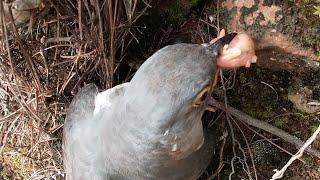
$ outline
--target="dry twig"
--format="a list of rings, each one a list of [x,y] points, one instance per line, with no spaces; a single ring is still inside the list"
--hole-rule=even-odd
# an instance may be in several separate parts
[[[289,134],[284,131],[269,124],[263,121],[253,118],[246,114],[230,106],[226,107],[223,103],[217,101],[212,98],[211,98],[208,103],[210,105],[229,112],[232,115],[245,122],[250,125],[266,131],[281,138],[287,142],[288,142],[294,145],[298,149],[302,147],[304,143],[304,142],[299,139],[296,137]],[[307,148],[306,151],[312,155],[316,156],[316,157],[320,158],[320,152],[317,150],[311,148]]]
[[[312,135],[303,145],[295,155],[293,155],[283,168],[280,170],[274,169],[275,173],[272,177],[271,180],[279,179],[283,177],[283,175],[288,167],[294,162],[292,161],[294,161],[302,156],[307,147],[311,145],[311,143],[315,140],[317,136],[320,132],[320,125],[319,125],[315,132]]]

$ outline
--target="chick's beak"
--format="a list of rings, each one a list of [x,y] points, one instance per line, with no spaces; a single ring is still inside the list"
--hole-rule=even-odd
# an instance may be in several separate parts
[[[217,58],[217,65],[223,68],[237,68],[242,66],[249,67],[250,67],[251,63],[256,63],[257,59],[257,57],[255,54],[255,50],[253,40],[246,34],[237,34],[232,40],[229,44],[224,46],[221,51]]]

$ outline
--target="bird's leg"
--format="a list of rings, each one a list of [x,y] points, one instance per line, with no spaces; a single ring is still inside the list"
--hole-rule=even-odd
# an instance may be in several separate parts
[[[204,101],[203,99],[202,101],[204,94],[208,93],[210,89],[210,85],[209,85],[205,87],[197,94],[197,95],[194,100],[192,104],[193,107],[198,107],[202,105]]]
[[[203,99],[202,101],[204,94],[208,94],[206,96],[208,96],[210,91],[210,85],[207,86],[200,91],[199,94],[198,94],[193,102],[192,106],[196,108],[206,103],[205,102],[206,98],[207,99],[205,96],[204,101]],[[205,110],[213,112],[217,111],[215,110],[217,109],[212,106],[207,106],[206,105]]]

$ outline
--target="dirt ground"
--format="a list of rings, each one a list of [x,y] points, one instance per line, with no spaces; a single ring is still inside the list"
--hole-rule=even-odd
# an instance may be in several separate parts
[[[106,1],[106,5],[97,1],[42,0],[37,2],[34,6],[24,9],[13,4],[13,19],[5,8],[1,8],[2,19],[0,58],[0,136],[1,140],[0,179],[37,179],[52,178],[63,179],[62,150],[62,129],[67,108],[78,89],[85,84],[93,82],[103,89],[129,81],[141,64],[157,50],[169,44],[180,43],[205,43],[216,37],[219,30],[223,28],[230,32],[236,31],[249,33],[255,39],[258,62],[250,68],[241,68],[237,70],[224,70],[226,93],[229,105],[253,117],[264,121],[295,136],[304,141],[308,139],[320,124],[320,17],[317,12],[320,2],[316,0],[260,1],[241,1],[231,0],[221,1],[197,0],[131,1]],[[235,173],[231,179],[249,179],[249,174],[256,172],[258,179],[269,179],[274,174],[273,170],[282,168],[291,157],[290,153],[295,154],[298,150],[295,146],[274,135],[253,127],[249,127],[236,118],[232,122],[232,128],[239,143],[236,152],[236,160],[231,163],[234,156],[231,135],[225,141],[217,141],[215,158],[200,179],[227,179],[235,167]],[[320,158],[306,154],[290,166],[286,172],[284,179],[320,179]],[[216,131],[219,139],[226,132],[230,132],[226,114],[219,109],[216,113],[207,113],[204,118],[205,124]],[[224,93],[221,81],[216,87],[213,95],[217,100],[224,101]],[[312,147],[320,152],[320,136],[312,143]],[[219,157],[222,148],[223,155],[222,164],[219,170]]]

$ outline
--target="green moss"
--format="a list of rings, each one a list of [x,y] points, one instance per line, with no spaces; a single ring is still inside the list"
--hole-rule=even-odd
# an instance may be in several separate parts
[[[282,129],[284,128],[287,122],[287,119],[283,118],[278,118],[280,119],[276,119],[274,122],[274,125],[279,128]]]
[[[188,2],[189,2],[191,6],[196,6],[198,4],[199,0],[188,0]]]
[[[259,76],[260,77],[262,72],[260,68],[257,68],[256,71],[257,76]]]
[[[320,26],[320,20],[319,16],[315,14],[315,6],[320,6],[319,1],[315,0],[308,0],[306,1],[301,1],[300,3],[296,3],[291,1],[284,1],[283,6],[284,11],[283,12],[283,17],[281,21],[277,24],[277,29],[281,30],[282,33],[287,34],[293,34],[295,35],[291,38],[295,41],[301,44],[302,46],[312,48],[315,52],[320,51],[320,38],[319,34],[317,30]]]
[[[242,109],[251,116],[260,119],[267,119],[275,115],[274,108],[273,109],[274,104],[273,103],[275,102],[271,102],[267,99],[263,97],[261,97],[258,101],[253,99],[246,101],[246,104],[243,104]]]
[[[247,79],[244,73],[240,73],[239,79],[241,83],[245,83]]]
[[[318,2],[315,0],[305,0],[301,2],[300,8],[299,15],[304,21],[307,25],[313,25],[317,23],[319,23],[320,11],[320,7],[319,2]]]
[[[319,125],[317,124],[313,125],[311,125],[310,128],[310,135],[312,135],[317,129]]]
[[[199,3],[199,0],[179,0],[175,1],[172,1],[164,7],[164,15],[166,20],[166,24],[171,26],[176,27],[181,24],[185,21],[185,14],[186,16],[189,12],[190,14],[190,9],[195,6]]]
[[[319,50],[316,54],[316,55],[319,61],[320,59],[320,52]]]
[[[180,24],[184,19],[184,14],[182,6],[177,2],[175,2],[172,6],[167,9],[167,23],[171,25],[176,26]]]
[[[228,30],[230,34],[230,30],[227,29],[232,29],[231,28],[231,23],[228,23],[232,21],[233,15],[233,14],[237,12],[237,11],[238,10],[234,9],[229,12],[226,8],[221,8],[223,9],[220,9],[219,21],[220,27],[224,28]]]
[[[305,161],[307,165],[309,165],[313,164],[314,160],[312,157],[313,156],[303,156],[303,160]]]
[[[303,83],[301,79],[297,77],[294,77],[292,80],[291,84],[288,88],[288,92],[289,94],[295,92],[300,89],[301,86],[302,88]]]
[[[314,13],[312,14],[319,16],[320,18],[320,5],[316,5],[318,6],[314,6]]]

